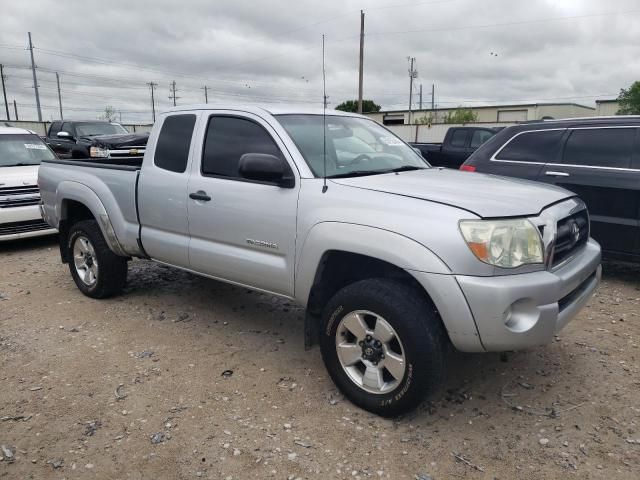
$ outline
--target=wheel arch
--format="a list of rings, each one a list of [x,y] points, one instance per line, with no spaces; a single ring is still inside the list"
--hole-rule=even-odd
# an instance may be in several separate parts
[[[451,272],[446,264],[432,252],[421,244],[409,238],[393,232],[363,225],[326,222],[317,225],[309,232],[299,253],[300,260],[296,269],[296,281],[295,298],[306,307],[305,326],[305,345],[307,349],[317,342],[318,327],[323,306],[337,291],[354,282],[368,278],[393,278],[405,283],[427,299],[435,307],[431,295],[410,271],[415,270],[446,274]]]
[[[128,257],[118,240],[108,214],[103,204],[97,195],[88,187],[79,183],[66,181],[61,183],[57,189],[60,193],[57,197],[56,206],[58,225],[61,255],[64,263],[69,261],[66,250],[66,244],[69,230],[73,224],[79,221],[92,219],[96,221],[110,249],[118,255]]]

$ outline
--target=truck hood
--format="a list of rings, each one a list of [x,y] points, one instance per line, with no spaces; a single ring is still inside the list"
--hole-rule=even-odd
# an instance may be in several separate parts
[[[538,215],[545,207],[576,195],[562,188],[525,180],[516,179],[484,174],[437,168],[389,174],[337,179],[331,180],[341,185],[415,198],[444,204],[463,209],[483,218],[530,216]]]
[[[87,140],[91,142],[93,146],[98,146],[108,148],[117,148],[137,146],[144,146],[148,143],[149,136],[148,132],[143,134],[125,134],[103,135],[91,137],[87,137]]]
[[[30,185],[28,186],[36,185],[39,165],[31,165],[27,166],[5,167],[0,167],[0,188],[11,187],[20,187]]]

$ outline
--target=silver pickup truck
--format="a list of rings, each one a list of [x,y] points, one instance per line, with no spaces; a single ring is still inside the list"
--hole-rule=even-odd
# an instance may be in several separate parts
[[[414,407],[442,381],[450,345],[464,352],[506,351],[545,344],[574,317],[594,293],[601,276],[599,245],[589,237],[589,217],[583,202],[569,191],[536,183],[430,167],[419,154],[379,124],[364,117],[343,112],[315,110],[202,105],[177,108],[161,115],[153,128],[141,167],[58,160],[43,162],[39,174],[43,218],[60,232],[60,251],[78,288],[88,297],[103,298],[120,292],[126,282],[127,262],[133,257],[147,258],[200,275],[293,299],[306,307],[305,345],[319,343],[325,364],[335,383],[355,404],[382,415],[396,415]]]

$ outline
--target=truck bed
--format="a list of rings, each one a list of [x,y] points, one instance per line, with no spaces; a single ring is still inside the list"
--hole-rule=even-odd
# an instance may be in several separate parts
[[[137,186],[140,167],[131,165],[121,165],[110,163],[79,160],[52,160],[43,162],[40,167],[39,180],[40,191],[45,210],[45,217],[52,226],[58,227],[57,223],[63,219],[66,207],[63,203],[63,198],[67,202],[76,200],[88,206],[94,216],[101,225],[103,232],[111,226],[118,242],[124,252],[129,255],[143,255],[139,243],[139,228],[137,204]]]

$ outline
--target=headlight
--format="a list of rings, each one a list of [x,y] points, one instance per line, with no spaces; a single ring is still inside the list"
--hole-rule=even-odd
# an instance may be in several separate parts
[[[525,219],[516,219],[512,220],[464,220],[459,223],[460,230],[467,244],[476,257],[486,263],[505,268],[514,268],[526,264],[539,264],[544,262],[542,240],[539,230],[529,221]]]
[[[97,147],[94,146],[90,147],[90,157],[107,158],[109,154],[109,150],[101,147]]]

